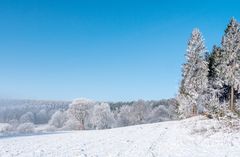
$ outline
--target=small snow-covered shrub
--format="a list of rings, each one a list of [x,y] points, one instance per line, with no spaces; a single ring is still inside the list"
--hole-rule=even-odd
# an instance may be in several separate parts
[[[14,129],[12,125],[7,123],[0,123],[0,133],[4,133],[2,134],[8,133],[13,131]]]
[[[193,134],[207,135],[206,136],[213,134],[215,132],[219,131],[221,127],[220,123],[221,122],[216,119],[210,119],[204,116],[194,116],[196,117],[189,118],[185,120],[181,121],[181,122],[183,126],[184,127],[188,128],[190,133]]]
[[[59,130],[57,129],[59,128],[54,127],[56,126],[48,125],[45,129],[44,131],[51,132]]]
[[[34,124],[32,123],[22,123],[24,124],[20,124],[17,128],[17,131],[20,133],[33,133],[34,131]]]
[[[224,118],[219,121],[221,125],[223,131],[224,130],[226,132],[239,132],[240,130],[240,119],[238,118],[228,119],[230,118]]]
[[[69,119],[65,124],[63,128],[63,130],[81,130],[83,127],[81,123],[79,123],[79,121],[75,119]]]

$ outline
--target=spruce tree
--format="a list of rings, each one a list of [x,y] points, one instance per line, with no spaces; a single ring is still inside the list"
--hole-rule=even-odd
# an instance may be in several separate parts
[[[208,102],[206,108],[207,106],[208,113],[212,115],[213,116],[218,116],[222,115],[224,111],[223,111],[221,103],[225,102],[227,96],[227,92],[225,91],[229,88],[225,85],[224,85],[219,75],[218,68],[221,65],[222,61],[222,48],[215,45],[214,44],[212,52],[209,56],[208,61],[208,66],[209,70],[208,77]]]
[[[240,38],[239,25],[236,20],[232,18],[225,31],[225,33],[222,40],[222,49],[223,51],[222,62],[217,68],[220,77],[223,85],[228,86],[230,87],[230,91],[229,96],[230,94],[229,109],[233,112],[235,112],[234,99],[234,92],[239,90],[240,84],[240,66],[239,68],[240,62],[240,58],[239,60],[240,54],[239,55],[240,49]]]
[[[214,44],[212,52],[209,56],[208,61],[209,64],[208,65],[209,70],[208,77],[208,90],[209,94],[213,94],[217,96],[221,102],[225,101],[227,99],[227,95],[226,91],[228,90],[228,87],[225,85],[220,77],[218,69],[219,65],[220,67],[222,63],[222,56],[223,52],[222,48],[215,45]]]
[[[188,43],[188,45],[186,57],[186,62],[183,66],[182,75],[183,78],[181,84],[178,97],[177,97],[179,104],[179,112],[182,118],[187,117],[197,114],[196,113],[197,111],[202,110],[205,105],[205,97],[207,89],[208,81],[208,64],[206,60],[206,55],[205,55],[207,51],[205,46],[204,44],[204,40],[201,33],[200,33],[199,29],[194,29],[192,32],[191,37]]]

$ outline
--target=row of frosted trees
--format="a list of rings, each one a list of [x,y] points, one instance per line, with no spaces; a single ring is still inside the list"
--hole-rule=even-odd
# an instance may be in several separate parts
[[[208,53],[204,43],[204,40],[201,33],[198,29],[194,29],[189,40],[187,49],[186,58],[186,62],[182,68],[182,79],[179,91],[177,98],[179,107],[178,108],[179,113],[181,118],[185,118],[193,116],[197,114],[206,114],[212,117],[239,117],[240,111],[239,97],[240,89],[240,24],[233,18],[232,18],[226,29],[222,38],[221,46],[214,46],[212,52]]]
[[[58,111],[54,114],[49,122],[50,126],[53,126],[55,130],[79,130],[102,129],[106,129],[110,128],[141,124],[158,122],[170,120],[177,119],[176,112],[176,105],[175,100],[150,101],[139,100],[128,104],[124,104],[118,103],[115,109],[111,108],[111,107],[108,103],[98,102],[86,99],[76,99],[69,106],[68,110],[64,111]]]

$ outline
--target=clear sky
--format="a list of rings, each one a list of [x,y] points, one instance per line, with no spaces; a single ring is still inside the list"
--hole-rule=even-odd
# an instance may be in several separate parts
[[[240,1],[222,0],[181,1],[161,0],[156,1],[146,0],[114,0],[110,1],[100,0],[12,0],[0,0],[0,97],[5,98],[51,99],[64,100],[71,100],[78,97],[84,97],[97,100],[121,101],[143,99],[148,100],[175,97],[181,77],[181,65],[184,61],[184,57],[187,41],[193,28],[198,27],[203,33],[208,49],[211,50],[213,44],[219,44],[223,33],[226,26],[232,16],[240,21]]]

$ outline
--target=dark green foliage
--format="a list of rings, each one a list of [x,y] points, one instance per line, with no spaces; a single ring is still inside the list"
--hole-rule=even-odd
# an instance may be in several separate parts
[[[208,59],[209,64],[208,65],[209,69],[208,78],[209,82],[211,82],[211,83],[216,80],[217,80],[218,74],[216,67],[220,64],[221,64],[222,52],[221,48],[216,46],[215,44],[213,48],[211,55],[210,53]]]

